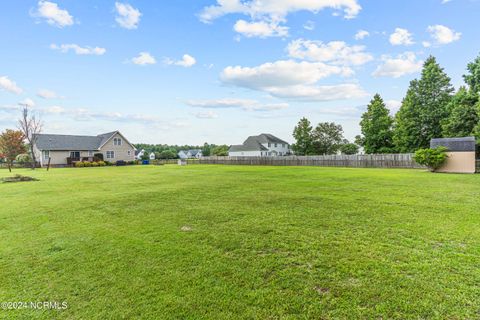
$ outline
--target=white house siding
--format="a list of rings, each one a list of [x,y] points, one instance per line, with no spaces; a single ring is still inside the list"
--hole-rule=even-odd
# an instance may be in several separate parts
[[[277,143],[275,147],[275,143],[270,143],[270,147],[268,143],[263,144],[263,146],[268,149],[269,149],[269,152],[275,151],[279,155],[286,155],[290,150],[288,144]]]
[[[117,133],[103,146],[101,148],[99,152],[103,154],[105,161],[113,162],[120,161],[135,161],[135,150],[121,135]],[[122,144],[119,146],[114,144],[114,138],[122,138]],[[114,158],[107,158],[107,151],[114,151]],[[129,156],[128,151],[131,151]]]

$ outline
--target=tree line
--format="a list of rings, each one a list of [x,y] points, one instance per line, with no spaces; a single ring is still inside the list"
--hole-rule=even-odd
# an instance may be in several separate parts
[[[202,155],[205,156],[217,155],[218,156],[227,156],[229,147],[226,145],[218,145],[206,143],[202,146],[188,145],[178,145],[156,144],[150,144],[140,143],[133,145],[139,150],[145,150],[146,153],[154,153],[156,159],[174,159],[178,158],[178,152],[182,150],[186,150],[197,149],[202,151]]]
[[[467,72],[463,77],[465,85],[460,87],[456,93],[449,77],[433,56],[429,56],[424,63],[420,78],[412,80],[398,112],[392,116],[380,94],[375,94],[362,115],[360,123],[361,135],[356,137],[354,143],[348,143],[343,138],[343,131],[341,126],[334,123],[319,123],[314,130],[307,118],[302,118],[294,129],[293,136],[296,141],[292,148],[297,155],[334,154],[339,152],[349,154],[345,151],[354,151],[356,146],[361,146],[366,154],[391,153],[409,153],[424,148],[429,148],[431,138],[475,136],[480,141],[480,56],[467,65]]]

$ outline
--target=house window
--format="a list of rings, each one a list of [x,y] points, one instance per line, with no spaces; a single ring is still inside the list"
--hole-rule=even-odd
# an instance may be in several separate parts
[[[274,146],[277,147],[277,143],[275,143]]]
[[[271,143],[268,143],[268,147],[271,147]]]
[[[122,139],[120,138],[114,138],[114,145],[117,146],[121,146],[122,144]]]
[[[91,157],[93,156],[93,151],[88,151],[88,156]]]
[[[74,158],[79,159],[80,157],[80,152],[78,151],[71,151],[70,154],[70,158]]]
[[[106,157],[107,159],[111,159],[115,158],[115,154],[114,151],[107,151],[106,153]]]
[[[282,148],[285,148],[285,144],[282,144]]]
[[[48,161],[48,160],[50,157],[49,152],[48,150],[44,150],[43,153],[43,159],[47,161]]]
[[[128,157],[129,156],[131,155],[131,151],[129,149],[127,152]]]

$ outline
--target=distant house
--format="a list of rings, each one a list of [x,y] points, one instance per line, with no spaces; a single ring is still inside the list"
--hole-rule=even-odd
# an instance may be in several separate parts
[[[153,152],[152,151],[149,155],[149,159],[151,160],[155,160],[155,153]]]
[[[202,157],[203,156],[202,151],[201,149],[193,149],[189,150],[182,150],[178,152],[178,157],[181,159],[191,159],[196,158],[198,159]]]
[[[247,138],[243,144],[239,145],[232,145],[229,150],[229,156],[282,156],[289,155],[291,152],[289,144],[285,141],[270,134],[263,133],[257,136],[251,136]]]
[[[145,154],[145,150],[143,149],[139,150],[136,150],[135,153],[135,159],[137,160],[141,160],[144,154]]]
[[[64,166],[69,165],[77,161],[93,161],[94,155],[99,153],[103,155],[103,159],[110,162],[123,161],[134,161],[136,148],[118,131],[102,134],[95,136],[64,135],[48,134],[39,134],[35,137],[34,150],[36,156],[42,166],[46,166],[49,160],[51,165],[58,166]]]

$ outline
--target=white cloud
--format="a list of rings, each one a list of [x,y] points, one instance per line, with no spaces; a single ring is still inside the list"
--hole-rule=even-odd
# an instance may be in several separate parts
[[[6,76],[1,76],[0,79],[0,88],[16,94],[21,94],[23,91],[15,82],[11,80]]]
[[[143,65],[156,64],[156,60],[150,53],[146,52],[140,52],[138,56],[131,59],[134,64],[140,65]]]
[[[128,4],[124,3],[116,2],[115,5],[117,15],[115,19],[118,24],[122,27],[128,29],[137,29],[140,21],[141,12],[137,9]]]
[[[201,21],[206,22],[210,22],[223,15],[240,13],[254,17],[262,17],[267,16],[276,20],[281,20],[291,13],[299,11],[308,11],[316,13],[327,8],[344,11],[344,17],[348,19],[353,18],[360,12],[361,8],[357,0],[268,0],[259,1],[257,0],[244,1],[236,0],[217,0],[217,5],[205,7],[200,14]]]
[[[447,27],[442,25],[435,25],[427,27],[427,30],[430,34],[436,45],[443,45],[451,43],[460,39],[462,34],[463,33],[457,32]]]
[[[451,1],[452,0],[442,0],[442,4],[445,4]]]
[[[371,35],[370,34],[368,31],[364,30],[359,30],[355,35],[355,37],[354,35],[355,40],[361,40]]]
[[[242,109],[246,111],[272,111],[285,109],[290,106],[286,103],[262,103],[256,100],[248,99],[240,99],[224,98],[226,99],[202,100],[192,100],[186,101],[186,104],[192,107],[206,108],[213,109]]]
[[[352,83],[346,83],[348,84],[328,85],[317,86],[311,85],[300,85],[285,87],[272,87],[267,89],[267,92],[276,97],[289,99],[303,101],[326,101],[350,99],[360,98],[369,95],[358,84]]]
[[[200,119],[213,119],[218,118],[218,114],[210,110],[209,111],[201,112],[196,113],[195,116]]]
[[[37,96],[42,98],[45,99],[54,99],[58,98],[58,95],[53,91],[45,89],[41,89],[37,92]]]
[[[409,74],[415,73],[422,69],[422,61],[417,60],[415,53],[411,52],[406,52],[403,54],[399,54],[396,58],[386,55],[382,57],[383,64],[379,65],[372,75],[376,77],[390,77],[397,78]]]
[[[61,27],[69,26],[74,24],[74,20],[67,10],[60,9],[56,3],[48,1],[39,1],[38,6],[36,11],[32,13],[32,16],[46,19],[47,23],[53,26],[63,28]]]
[[[287,50],[290,57],[295,58],[319,62],[328,62],[337,65],[361,65],[373,60],[373,56],[366,52],[364,46],[348,46],[344,41],[333,41],[328,43],[324,43],[320,41],[315,41],[299,39],[289,43]]]
[[[289,86],[307,83],[312,84],[322,79],[332,75],[341,75],[348,76],[352,74],[351,68],[332,66],[319,62],[314,63],[305,61],[299,62],[291,60],[281,60],[270,63],[265,63],[259,66],[253,67],[230,66],[224,69],[221,75],[221,80],[225,83],[232,84],[243,87],[252,88],[284,87]]]
[[[35,106],[35,102],[31,99],[29,98],[27,98],[19,102],[20,105],[30,107],[30,108]]]
[[[217,4],[210,6],[204,8],[199,15],[200,20],[205,23],[210,23],[214,20],[222,16],[230,14],[241,14],[249,16],[252,21],[248,22],[241,20],[237,21],[234,28],[237,32],[241,32],[251,37],[285,36],[288,32],[288,27],[282,26],[279,23],[286,23],[286,18],[288,14],[300,11],[309,11],[315,13],[328,8],[336,10],[343,10],[345,19],[355,18],[362,9],[357,0],[265,0],[261,1],[257,0],[246,0],[242,2],[241,0],[217,0]]]
[[[303,28],[307,30],[312,31],[315,29],[315,22],[310,20],[306,22],[303,26]]]
[[[82,47],[76,44],[60,44],[62,45],[51,44],[50,47],[53,50],[58,50],[63,53],[67,53],[71,50],[75,52],[75,54],[80,55],[101,55],[105,54],[106,50],[105,48],[97,47],[92,47],[88,46]]]
[[[48,107],[43,110],[45,113],[54,114],[62,114],[66,112],[65,108],[64,108],[60,106],[50,106],[52,107]]]
[[[352,74],[352,69],[345,67],[327,65],[321,62],[298,62],[291,60],[283,60],[264,64],[254,67],[231,66],[224,69],[220,77],[223,83],[236,86],[269,93],[270,95],[283,98],[301,100],[320,101],[342,99],[346,99],[364,96],[365,92],[356,84],[345,84],[325,86],[318,86],[317,82],[322,79],[333,75],[348,76]]]
[[[413,38],[411,33],[406,29],[400,28],[396,28],[394,33],[391,34],[389,40],[392,45],[406,45],[406,46],[414,44]]]
[[[427,48],[431,47],[432,43],[431,45],[431,42],[427,41],[423,41],[422,43],[423,47]]]
[[[191,67],[196,64],[196,59],[190,55],[188,54],[184,54],[181,60],[173,60],[169,58],[165,58],[164,61],[165,64],[171,65],[175,65],[185,67]]]
[[[239,33],[247,37],[258,37],[262,38],[271,37],[282,37],[288,35],[288,27],[280,26],[275,22],[257,21],[259,22],[248,22],[244,20],[238,20],[234,26],[234,30]]]

